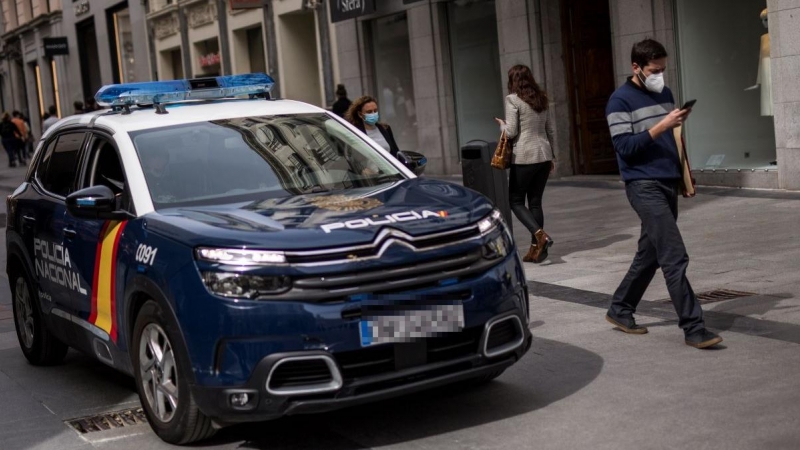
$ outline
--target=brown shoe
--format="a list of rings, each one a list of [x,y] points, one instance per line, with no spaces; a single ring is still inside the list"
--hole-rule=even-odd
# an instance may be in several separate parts
[[[537,253],[533,257],[533,263],[540,263],[548,258],[548,251],[549,247],[553,245],[553,241],[546,233],[543,229],[539,229],[534,235],[535,241],[536,241]]]
[[[537,246],[534,242],[530,247],[529,250],[526,255],[522,258],[523,262],[535,262],[535,257],[538,252]]]

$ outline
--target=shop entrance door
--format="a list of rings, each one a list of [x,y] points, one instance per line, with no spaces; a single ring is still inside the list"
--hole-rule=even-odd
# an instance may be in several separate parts
[[[281,75],[282,84],[281,91],[284,97],[305,102],[316,105],[324,105],[323,93],[320,78],[322,72],[319,63],[319,53],[317,43],[317,35],[314,11],[304,11],[279,15],[282,53],[281,66],[282,70]]]
[[[573,144],[573,157],[577,174],[603,174],[618,173],[618,167],[605,115],[605,108],[608,100],[615,88],[609,6],[608,0],[562,0],[562,18],[568,78],[568,89],[570,94]]]
[[[77,24],[76,26],[82,81],[82,86],[84,97],[87,98],[94,97],[95,94],[102,86],[100,75],[100,68],[95,25],[93,17]]]

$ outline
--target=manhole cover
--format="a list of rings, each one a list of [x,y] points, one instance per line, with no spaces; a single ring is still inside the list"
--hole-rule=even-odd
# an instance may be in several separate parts
[[[146,424],[147,420],[141,407],[120,411],[101,414],[70,420],[66,423],[80,434],[84,434],[138,425]]]
[[[715,290],[697,293],[696,296],[701,304],[704,304],[740,298],[749,297],[759,295],[754,293],[724,289]],[[671,299],[664,299],[663,303],[671,303]]]
[[[698,299],[702,303],[709,303],[740,298],[754,296],[758,294],[753,293],[723,289],[709,291],[696,294]]]

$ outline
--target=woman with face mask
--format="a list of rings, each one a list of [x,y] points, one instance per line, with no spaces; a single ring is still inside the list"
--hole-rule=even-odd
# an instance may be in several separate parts
[[[362,96],[354,101],[348,110],[345,115],[345,119],[367,135],[380,146],[396,157],[399,150],[391,128],[387,124],[379,122],[380,116],[377,102],[372,96]]]
[[[522,261],[539,263],[547,259],[549,247],[554,243],[544,230],[544,217],[542,207],[542,197],[549,176],[555,169],[555,137],[553,123],[546,93],[537,84],[529,67],[517,64],[508,71],[508,94],[505,100],[505,120],[495,119],[505,132],[513,147],[509,184],[511,208],[515,215],[532,234],[532,243]]]

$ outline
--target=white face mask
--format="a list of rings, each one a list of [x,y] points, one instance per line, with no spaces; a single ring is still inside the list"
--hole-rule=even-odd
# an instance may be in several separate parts
[[[662,93],[665,84],[663,77],[663,73],[652,74],[645,79],[642,72],[640,72],[639,77],[643,83],[647,90],[656,93]]]

